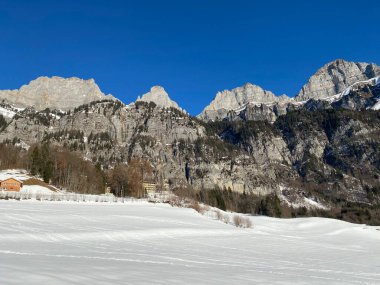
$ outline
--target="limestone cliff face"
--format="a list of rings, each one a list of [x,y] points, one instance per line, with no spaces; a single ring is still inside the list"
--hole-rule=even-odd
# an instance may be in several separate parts
[[[208,120],[213,120],[219,118],[220,115],[226,115],[228,111],[237,109],[245,106],[250,103],[265,103],[286,102],[293,101],[285,95],[277,96],[270,91],[265,90],[259,86],[248,83],[243,86],[230,90],[225,90],[217,93],[214,100],[205,108],[199,116],[200,118]]]
[[[277,177],[294,172],[288,165],[285,170],[281,164],[284,160],[290,162],[289,153],[283,139],[278,135],[274,138],[263,134],[263,139],[250,139],[249,153],[237,147],[233,148],[227,144],[215,133],[207,131],[203,123],[185,113],[175,109],[161,108],[145,102],[127,105],[110,100],[90,103],[77,108],[68,112],[46,111],[37,111],[31,108],[20,111],[14,116],[4,130],[0,132],[0,141],[16,141],[25,146],[40,142],[49,142],[80,152],[87,159],[105,166],[111,166],[117,162],[126,162],[133,157],[143,157],[149,160],[155,169],[157,179],[168,179],[172,187],[190,184],[196,189],[205,188],[213,188],[217,185],[222,188],[229,188],[234,191],[267,194],[276,190],[283,181]],[[186,167],[189,171],[186,178]],[[269,161],[267,165],[262,164]]]
[[[338,59],[325,65],[316,72],[301,89],[295,99],[297,101],[304,101],[310,99],[320,99],[340,93],[355,82],[366,80],[380,75],[380,67],[372,63],[360,63],[350,62],[340,59]]]
[[[93,79],[83,80],[75,77],[69,78],[55,77],[40,77],[23,86],[17,90],[4,90],[0,91],[0,99],[17,107],[23,107],[23,108],[32,106],[37,110],[42,110],[48,108],[52,109],[65,110],[72,109],[79,106],[93,101],[107,99],[115,99],[111,95],[105,96],[101,91]]]
[[[81,153],[88,160],[109,167],[118,162],[128,162],[131,157],[144,157],[154,166],[156,179],[168,180],[172,188],[190,185],[196,189],[204,188],[211,189],[217,186],[239,192],[249,192],[263,195],[279,191],[284,187],[290,188],[299,186],[300,181],[314,185],[323,183],[324,188],[329,195],[353,201],[367,201],[364,185],[377,185],[380,174],[380,144],[377,139],[380,133],[380,119],[374,110],[312,110],[303,109],[278,117],[273,124],[266,121],[240,121],[205,123],[176,109],[161,108],[145,102],[139,102],[127,106],[118,101],[104,100],[84,105],[68,112],[63,112],[50,110],[37,111],[31,107],[17,112],[0,131],[0,141],[13,142],[25,147],[37,142],[49,142]]]

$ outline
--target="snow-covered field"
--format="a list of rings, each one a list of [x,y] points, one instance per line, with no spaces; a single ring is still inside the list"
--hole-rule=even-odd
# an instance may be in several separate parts
[[[24,201],[0,200],[0,284],[184,284],[380,284],[380,232],[377,228],[347,223],[335,220],[316,218],[283,220],[264,217],[252,217],[254,229],[241,229],[201,215],[191,209],[173,208],[169,205],[140,202],[122,204]]]

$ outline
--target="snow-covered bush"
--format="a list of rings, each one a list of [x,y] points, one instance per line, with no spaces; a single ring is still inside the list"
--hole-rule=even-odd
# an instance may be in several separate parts
[[[243,217],[239,215],[234,215],[233,220],[234,225],[237,227],[246,228],[250,228],[252,227],[252,223],[250,219],[247,217]]]

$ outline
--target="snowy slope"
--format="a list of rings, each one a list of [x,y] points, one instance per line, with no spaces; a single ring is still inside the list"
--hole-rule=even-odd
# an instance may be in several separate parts
[[[6,170],[1,170],[0,173],[0,180],[3,180],[9,178],[13,178],[17,179],[21,181],[24,181],[32,177],[28,175],[26,170],[20,169],[8,169]]]
[[[252,217],[254,229],[241,229],[201,215],[190,209],[173,208],[168,205],[141,203],[117,204],[84,204],[29,201],[0,201],[0,284],[137,284],[363,284],[380,284],[380,232],[373,227],[351,224],[339,221],[319,218],[280,220],[266,217]]]

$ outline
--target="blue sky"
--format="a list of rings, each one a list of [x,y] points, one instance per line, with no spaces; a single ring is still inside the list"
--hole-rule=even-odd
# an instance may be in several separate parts
[[[316,70],[327,62],[340,58],[348,60],[380,63],[379,17],[380,1],[340,1],[336,0],[304,1],[205,0],[179,1],[164,0],[106,1],[16,1],[0,1],[0,89],[15,89],[39,76],[51,76],[56,75],[66,77],[94,78],[104,93],[110,93],[127,103],[135,100],[137,96],[146,92],[154,85],[162,85],[173,99],[192,114],[198,114],[214,97],[217,91],[234,88],[248,82],[254,83],[279,95],[283,93],[293,96]]]

